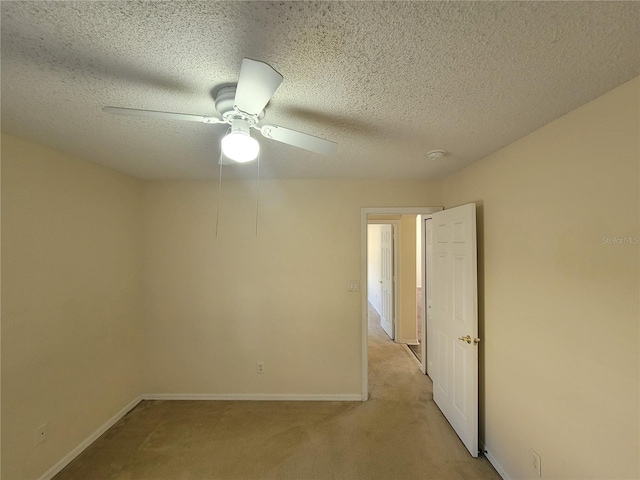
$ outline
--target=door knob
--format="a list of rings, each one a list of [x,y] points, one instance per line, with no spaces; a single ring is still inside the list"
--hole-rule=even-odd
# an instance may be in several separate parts
[[[458,340],[464,341],[468,343],[468,344],[472,344],[477,345],[480,341],[480,339],[478,338],[473,338],[468,335],[464,336],[466,337],[459,337]]]

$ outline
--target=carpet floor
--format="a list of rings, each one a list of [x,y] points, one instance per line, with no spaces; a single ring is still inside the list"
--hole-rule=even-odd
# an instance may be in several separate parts
[[[393,343],[371,317],[369,324],[369,378],[370,400],[366,402],[178,401],[143,401],[56,476],[54,480],[174,480],[226,479],[231,480],[308,480],[501,479],[486,458],[473,459],[432,400],[432,382],[422,374],[414,356],[405,346]]]

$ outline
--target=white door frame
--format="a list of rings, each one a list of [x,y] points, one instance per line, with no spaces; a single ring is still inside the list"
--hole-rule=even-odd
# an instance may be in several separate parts
[[[361,307],[362,325],[361,329],[362,341],[361,347],[362,353],[362,401],[368,400],[368,310],[367,259],[367,219],[368,215],[428,215],[443,210],[443,207],[365,207],[361,209],[361,285],[365,286],[361,290]]]
[[[423,216],[422,229],[423,266],[423,306],[425,313],[423,320],[423,325],[424,329],[422,339],[423,344],[422,355],[422,372],[429,376],[433,375],[433,361],[429,362],[430,358],[433,359],[432,355],[435,349],[433,347],[433,335],[427,336],[426,332],[430,331],[430,324],[431,306],[428,301],[432,300],[431,296],[433,284],[433,265],[428,253],[432,253],[433,249],[431,245],[431,252],[428,252],[427,233],[427,222],[433,222],[433,215]],[[432,226],[431,228],[431,236],[432,234]]]

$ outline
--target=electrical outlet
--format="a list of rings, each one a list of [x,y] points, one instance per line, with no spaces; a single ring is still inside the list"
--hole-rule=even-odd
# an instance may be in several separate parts
[[[265,373],[264,366],[264,362],[258,362],[257,365],[257,373],[259,374],[263,374]]]
[[[42,443],[47,440],[48,432],[48,423],[47,425],[46,423],[41,426],[35,431],[34,442],[34,446]]]
[[[532,469],[536,472],[538,478],[541,478],[541,458],[539,454],[532,449],[530,451],[530,465]]]

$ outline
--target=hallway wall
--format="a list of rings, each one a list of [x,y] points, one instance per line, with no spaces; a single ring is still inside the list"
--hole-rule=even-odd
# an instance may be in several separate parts
[[[397,342],[402,343],[409,343],[413,344],[417,343],[416,330],[416,321],[417,317],[416,302],[416,214],[412,215],[402,215],[400,222],[400,237],[399,260],[398,276],[400,277],[400,284],[398,302]]]

